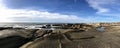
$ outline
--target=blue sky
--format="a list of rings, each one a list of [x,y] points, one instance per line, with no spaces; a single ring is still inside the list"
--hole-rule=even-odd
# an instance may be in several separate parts
[[[0,22],[34,22],[47,23],[45,22],[49,23],[53,22],[54,23],[73,23],[90,22],[119,22],[120,20],[119,21],[120,15],[119,17],[120,13],[120,0],[0,0],[0,20],[3,20],[1,21]]]

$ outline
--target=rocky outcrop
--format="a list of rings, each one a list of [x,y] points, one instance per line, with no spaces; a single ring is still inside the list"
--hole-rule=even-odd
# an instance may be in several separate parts
[[[0,30],[11,29],[13,29],[13,27],[0,27]]]
[[[10,37],[2,38],[0,40],[0,48],[18,48],[24,44],[30,41],[28,40],[30,39],[19,36],[8,36]]]
[[[93,28],[93,26],[92,25],[84,24],[66,24],[68,25],[63,25],[63,29],[76,29],[87,30]]]

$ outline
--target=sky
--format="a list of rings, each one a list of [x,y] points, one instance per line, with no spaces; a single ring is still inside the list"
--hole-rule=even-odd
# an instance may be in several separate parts
[[[81,23],[86,22],[84,23],[89,22],[119,22],[120,20],[120,0],[0,0],[0,22],[31,22],[48,23]]]

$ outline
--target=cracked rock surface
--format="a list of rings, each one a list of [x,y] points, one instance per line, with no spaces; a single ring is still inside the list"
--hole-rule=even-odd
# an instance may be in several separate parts
[[[0,48],[119,48],[120,46],[120,26],[108,26],[110,27],[105,27],[105,31],[103,32],[99,32],[101,31],[96,30],[96,28],[92,27],[94,28],[89,29],[86,31],[79,29],[61,29],[57,30],[57,29],[52,31],[50,30],[44,30],[38,29],[40,30],[36,29],[38,30],[34,29],[17,29],[19,30],[13,29],[9,29],[1,30],[0,33]]]

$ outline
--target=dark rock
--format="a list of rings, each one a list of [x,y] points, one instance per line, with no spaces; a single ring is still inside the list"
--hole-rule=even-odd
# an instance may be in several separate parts
[[[11,29],[13,29],[13,27],[0,27],[0,30]]]
[[[19,36],[11,36],[4,38],[0,39],[0,48],[18,48],[24,44],[30,41],[29,40],[29,39]]]

